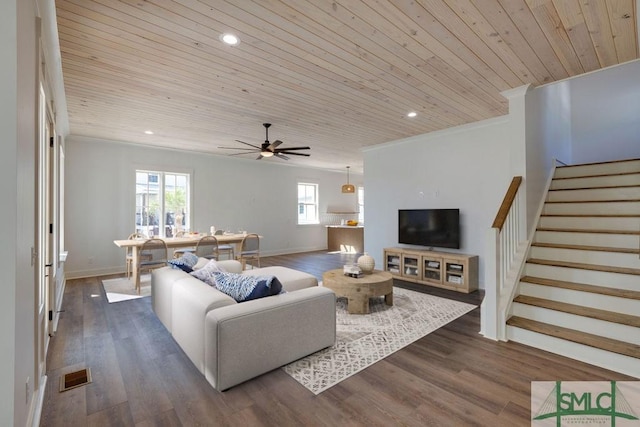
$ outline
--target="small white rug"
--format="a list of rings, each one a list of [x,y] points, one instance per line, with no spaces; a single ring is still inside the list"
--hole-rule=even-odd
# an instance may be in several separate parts
[[[383,298],[375,298],[370,301],[370,314],[363,315],[349,314],[347,310],[347,302],[345,298],[337,298],[337,339],[334,346],[320,351],[281,368],[316,395],[384,358],[474,309],[477,306],[395,287],[393,291],[394,306],[386,306]]]
[[[113,303],[140,298],[151,295],[151,274],[145,274],[140,276],[141,290],[141,294],[136,292],[134,281],[125,277],[121,278],[102,280],[102,283],[109,303]]]

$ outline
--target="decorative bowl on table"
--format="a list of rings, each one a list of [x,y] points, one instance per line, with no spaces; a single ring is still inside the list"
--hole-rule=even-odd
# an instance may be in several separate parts
[[[346,223],[346,225],[351,226],[356,226],[358,225],[358,221],[356,220],[347,220]]]

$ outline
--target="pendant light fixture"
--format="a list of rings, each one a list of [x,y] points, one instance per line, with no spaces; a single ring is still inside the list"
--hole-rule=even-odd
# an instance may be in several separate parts
[[[342,193],[355,193],[355,186],[349,183],[349,172],[350,166],[347,166],[347,184],[342,185]]]

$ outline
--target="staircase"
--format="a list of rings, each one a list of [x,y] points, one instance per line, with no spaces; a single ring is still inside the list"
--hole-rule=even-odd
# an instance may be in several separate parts
[[[519,294],[513,301],[510,317],[507,322],[507,335],[508,339],[639,378],[640,374],[640,159],[623,161],[561,167],[556,169],[519,284]]]

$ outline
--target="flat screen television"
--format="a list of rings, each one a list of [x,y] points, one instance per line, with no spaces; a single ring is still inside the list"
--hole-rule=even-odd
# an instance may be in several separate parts
[[[399,243],[432,247],[451,248],[460,249],[460,232],[459,209],[400,209],[398,212],[398,235]]]

